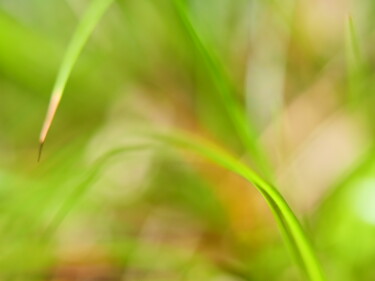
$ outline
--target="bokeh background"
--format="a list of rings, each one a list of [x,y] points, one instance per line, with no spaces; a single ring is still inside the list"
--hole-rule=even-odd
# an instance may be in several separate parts
[[[285,197],[301,221],[330,280],[351,281],[375,281],[375,85],[374,81],[375,2],[371,0],[188,0],[185,7],[204,46],[194,38],[170,0],[116,0],[98,24],[74,69],[47,141],[41,163],[37,163],[38,137],[47,108],[53,83],[72,34],[91,1],[81,0],[0,0],[0,280],[147,280],[284,281],[303,280],[284,243],[269,208],[253,186],[222,168],[190,153],[167,148],[117,153],[114,149],[142,144],[134,132],[145,127],[162,132],[181,130],[200,136],[220,145],[273,182]],[[243,142],[220,95],[223,90],[229,92],[245,116],[258,152],[255,156]]]

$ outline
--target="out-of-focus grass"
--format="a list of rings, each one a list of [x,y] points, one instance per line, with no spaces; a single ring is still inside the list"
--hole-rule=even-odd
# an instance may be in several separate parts
[[[9,280],[103,279],[126,280],[303,280],[283,243],[265,200],[242,178],[197,156],[189,150],[178,151],[160,145],[138,152],[110,154],[117,147],[134,148],[144,144],[145,139],[134,133],[146,127],[163,134],[177,129],[198,136],[236,155],[235,163],[244,163],[264,175],[278,187],[301,221],[329,280],[374,280],[372,262],[375,252],[372,241],[374,229],[374,146],[373,49],[374,5],[371,0],[346,3],[339,1],[176,1],[115,1],[94,30],[72,72],[59,110],[46,145],[43,162],[36,164],[38,134],[57,72],[74,30],[92,1],[26,1],[0,0],[0,279]]]
[[[38,159],[39,162],[42,153],[42,149],[54,118],[67,84],[68,79],[77,60],[83,48],[101,17],[112,3],[112,0],[100,0],[98,1],[94,1],[81,21],[68,47],[64,58],[62,62],[52,91],[51,98],[46,117],[40,135],[40,149]]]

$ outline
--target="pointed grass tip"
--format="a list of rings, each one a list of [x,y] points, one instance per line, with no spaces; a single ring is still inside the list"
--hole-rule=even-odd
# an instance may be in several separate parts
[[[42,153],[43,151],[44,141],[39,143],[39,147],[37,161],[39,163],[41,159]]]
[[[51,98],[48,108],[47,112],[43,125],[40,135],[39,142],[38,162],[40,161],[44,144],[55,115],[60,102],[62,94],[62,90],[55,90],[52,95]]]

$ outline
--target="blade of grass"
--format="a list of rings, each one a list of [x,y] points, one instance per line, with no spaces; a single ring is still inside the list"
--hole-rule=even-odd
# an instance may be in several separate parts
[[[263,173],[269,177],[270,173],[268,164],[264,155],[256,140],[256,136],[254,127],[245,116],[244,112],[236,101],[234,97],[235,92],[228,77],[223,67],[220,62],[210,50],[203,40],[202,36],[198,32],[190,15],[182,1],[178,0],[174,0],[173,2],[179,17],[194,46],[199,52],[218,91],[227,111],[229,118],[231,118],[234,125],[241,140],[248,151],[255,158],[256,162],[261,169]],[[279,208],[267,194],[262,192],[263,195],[267,201],[271,208],[282,232],[282,234],[296,261],[304,271],[307,271],[301,260],[300,254],[294,241],[291,233],[285,221]]]
[[[320,265],[311,245],[299,221],[285,200],[275,187],[263,179],[246,165],[232,156],[222,149],[204,140],[198,139],[192,136],[183,134],[177,135],[162,135],[155,133],[141,134],[166,145],[171,145],[185,149],[191,150],[195,153],[208,159],[214,163],[223,167],[231,171],[244,178],[249,182],[254,185],[263,196],[269,205],[277,221],[282,234],[296,261],[303,273],[307,275],[308,279],[312,281],[322,281],[326,280]],[[138,150],[142,150],[150,146],[139,145],[135,146],[122,148],[117,149],[102,157],[88,174],[88,176],[67,201],[63,205],[51,223],[49,233],[54,232],[62,221],[77,202],[77,198],[81,198],[86,192],[92,181],[110,158],[120,153]]]
[[[276,218],[278,222],[284,237],[287,241],[288,245],[292,248],[299,264],[303,265],[302,271],[306,273],[310,281],[322,281],[326,280],[319,262],[307,237],[299,221],[283,197],[276,188],[258,175],[246,165],[220,148],[206,141],[196,139],[190,136],[168,136],[154,135],[154,137],[183,148],[189,149],[219,165],[233,172],[242,177],[254,185],[257,189],[265,198]]]
[[[223,66],[220,61],[210,49],[199,32],[185,4],[180,0],[173,0],[172,2],[183,27],[188,35],[193,45],[198,51],[218,92],[222,102],[227,112],[227,114],[234,126],[237,134],[247,151],[251,155],[259,169],[268,177],[270,177],[270,172],[269,165],[263,152],[257,141],[255,127],[246,116],[245,112],[236,100],[234,88]]]
[[[306,267],[304,263],[298,248],[294,240],[293,235],[290,230],[287,223],[284,218],[282,213],[280,209],[274,201],[267,193],[263,192],[260,191],[263,196],[267,202],[276,220],[282,236],[285,242],[287,247],[291,254],[293,259],[297,265],[301,270],[301,272],[308,276],[307,268]]]
[[[234,91],[232,86],[220,63],[205,44],[194,26],[190,16],[182,2],[178,0],[174,0],[175,7],[182,22],[193,43],[200,52],[208,68],[214,82],[219,92],[228,114],[236,128],[237,132],[245,147],[250,152],[260,168],[266,175],[270,174],[266,158],[257,144],[255,130],[236,101],[233,96]],[[40,146],[38,157],[38,162],[40,159],[44,143],[63,95],[65,87],[74,65],[90,35],[101,17],[109,6],[115,0],[95,0],[92,4],[81,21],[69,45],[61,66],[51,95],[51,99],[39,138]]]
[[[53,89],[49,105],[47,112],[40,135],[39,142],[40,140],[40,147],[38,157],[38,162],[40,159],[43,146],[48,133],[61,100],[68,80],[74,66],[85,44],[102,16],[114,0],[94,0],[83,17],[78,26],[70,42],[60,67]]]

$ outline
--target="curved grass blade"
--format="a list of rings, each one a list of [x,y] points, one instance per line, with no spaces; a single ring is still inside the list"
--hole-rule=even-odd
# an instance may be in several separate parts
[[[269,205],[278,223],[283,235],[292,251],[299,265],[301,265],[303,271],[308,277],[309,281],[326,281],[323,271],[311,245],[309,240],[304,232],[302,227],[296,216],[291,209],[285,200],[275,187],[263,179],[246,165],[220,148],[203,140],[197,140],[190,136],[175,136],[153,135],[153,137],[158,138],[167,143],[173,144],[177,146],[191,150],[200,155],[246,179],[248,182],[252,183],[263,196]]]
[[[246,165],[232,156],[222,149],[204,140],[198,139],[189,135],[164,135],[153,133],[146,133],[146,136],[163,144],[178,147],[189,150],[208,159],[214,163],[225,168],[246,179],[249,183],[253,184],[266,200],[277,221],[283,236],[297,263],[310,281],[324,281],[326,280],[318,260],[314,252],[309,240],[304,232],[302,227],[297,218],[285,200],[275,187],[266,181],[258,175]],[[77,198],[81,198],[100,171],[111,157],[124,152],[132,152],[136,150],[142,150],[150,147],[150,144],[119,148],[102,157],[88,174],[88,176],[72,195],[70,199],[65,202],[53,221],[50,230],[54,231],[77,202]]]
[[[60,67],[53,89],[48,109],[39,138],[40,146],[38,160],[39,161],[40,159],[44,143],[63,95],[68,79],[77,60],[85,44],[88,40],[95,27],[102,16],[114,0],[94,0],[83,17],[78,26],[70,42]]]

